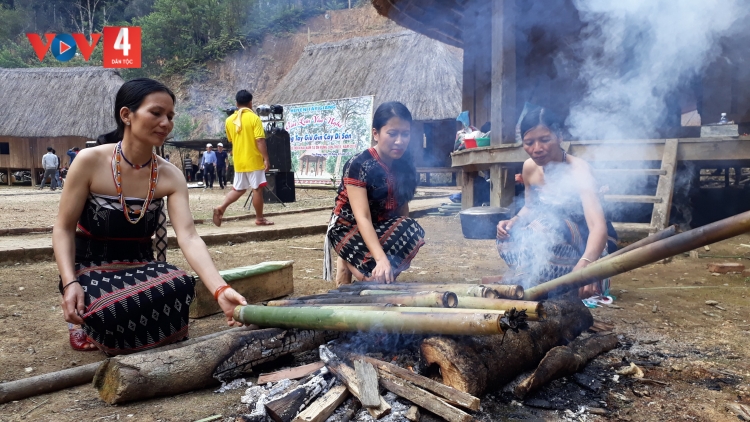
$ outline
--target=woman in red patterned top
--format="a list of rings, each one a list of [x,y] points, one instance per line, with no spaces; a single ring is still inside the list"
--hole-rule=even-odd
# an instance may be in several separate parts
[[[411,261],[424,243],[424,230],[416,221],[408,217],[409,213],[408,202],[413,198],[416,191],[418,176],[408,149],[412,117],[408,109],[398,101],[380,104],[374,115],[372,133],[376,146],[353,156],[344,166],[342,178],[326,240],[325,279],[331,279],[330,244],[338,255],[336,281],[338,285],[351,283],[352,275],[361,281],[393,282],[400,273],[408,268]]]

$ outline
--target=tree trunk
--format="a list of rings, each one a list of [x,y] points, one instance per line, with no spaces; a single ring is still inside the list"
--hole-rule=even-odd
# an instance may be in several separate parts
[[[522,399],[529,393],[554,380],[577,372],[584,368],[588,362],[600,354],[613,349],[617,346],[618,340],[615,333],[601,336],[597,335],[584,339],[578,339],[568,346],[559,346],[552,349],[548,352],[533,374],[520,383],[514,390],[515,396]]]
[[[209,341],[205,341],[167,351],[120,356],[109,359],[101,365],[94,378],[94,385],[99,392],[101,399],[110,404],[114,404],[166,395],[174,395],[216,384],[218,380],[231,379],[251,371],[256,365],[274,360],[288,354],[310,350],[336,337],[336,333],[306,330],[263,329],[252,331],[230,331]]]
[[[421,350],[426,362],[440,367],[444,384],[476,396],[482,395],[485,391],[498,389],[524,371],[535,368],[549,350],[554,347],[568,343],[593,324],[593,319],[588,309],[577,299],[567,300],[563,299],[545,302],[547,318],[543,321],[529,323],[529,327],[516,333],[509,330],[504,335],[453,337],[430,337],[422,343]]]

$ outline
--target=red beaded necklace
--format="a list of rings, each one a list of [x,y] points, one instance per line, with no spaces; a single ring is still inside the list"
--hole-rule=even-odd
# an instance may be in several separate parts
[[[128,206],[122,193],[122,181],[120,161],[123,157],[122,150],[122,140],[114,147],[112,163],[113,176],[119,201],[123,209],[126,220],[132,224],[137,224],[144,216],[154,196],[158,178],[158,168],[156,155],[152,150],[151,167],[151,174],[149,182],[149,191],[147,196],[141,209],[137,210],[133,210]],[[138,217],[134,220],[129,214],[134,214]]]

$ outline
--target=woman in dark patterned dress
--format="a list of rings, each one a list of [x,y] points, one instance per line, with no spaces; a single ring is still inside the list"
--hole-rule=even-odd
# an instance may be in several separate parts
[[[135,79],[123,84],[116,95],[114,115],[118,132],[102,138],[106,142],[114,142],[82,150],[70,168],[67,184],[60,201],[59,212],[53,231],[53,247],[59,271],[64,316],[67,323],[81,325],[82,329],[70,329],[70,343],[76,350],[101,350],[111,355],[135,352],[182,340],[188,336],[188,310],[194,295],[194,279],[183,271],[165,262],[165,255],[155,261],[152,238],[158,226],[164,226],[166,218],[163,212],[166,205],[180,247],[189,263],[209,290],[213,292],[230,325],[235,325],[231,315],[235,307],[246,302],[240,294],[227,286],[216,269],[204,243],[196,232],[189,206],[187,187],[181,171],[154,153],[154,148],[162,145],[173,127],[174,95],[164,84],[148,79]],[[164,232],[156,248],[166,250],[166,237]]]
[[[562,124],[544,108],[536,107],[528,112],[519,123],[524,149],[531,157],[523,165],[522,176],[525,186],[525,204],[515,217],[499,222],[497,229],[497,249],[502,259],[507,263],[514,277],[522,278],[533,286],[583,268],[616,249],[617,236],[610,222],[606,221],[590,167],[586,161],[568,154],[561,148],[562,134]],[[610,280],[606,279],[581,288],[579,294],[582,298],[608,294]]]
[[[372,133],[376,146],[354,156],[344,165],[342,178],[326,239],[325,280],[331,279],[330,245],[338,255],[336,281],[338,285],[351,283],[352,275],[361,281],[393,282],[400,273],[409,268],[410,263],[424,242],[424,230],[415,220],[408,218],[409,212],[408,203],[415,195],[418,177],[411,156],[407,153],[412,117],[408,109],[400,102],[388,102],[379,106],[374,115]]]

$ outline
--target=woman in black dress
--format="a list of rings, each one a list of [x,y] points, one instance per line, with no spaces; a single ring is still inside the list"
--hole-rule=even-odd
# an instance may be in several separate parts
[[[409,268],[411,261],[424,243],[424,230],[416,221],[408,217],[409,211],[408,203],[415,195],[418,177],[411,156],[407,153],[412,117],[408,109],[398,101],[380,104],[374,115],[372,132],[375,146],[352,157],[344,166],[342,178],[326,240],[325,279],[331,279],[330,244],[338,254],[336,284],[350,284],[352,275],[361,281],[393,282],[400,273]]]
[[[214,294],[230,325],[234,325],[232,314],[235,307],[247,301],[225,283],[216,269],[204,243],[195,230],[189,205],[187,188],[181,170],[154,154],[154,147],[161,147],[173,127],[175,96],[165,85],[151,79],[136,79],[124,83],[116,95],[114,115],[118,128],[116,134],[103,138],[109,143],[81,151],[70,168],[67,184],[60,201],[59,212],[53,231],[53,247],[60,275],[60,288],[65,321],[83,328],[70,330],[71,345],[78,350],[92,350],[96,347],[109,354],[130,353],[178,341],[188,337],[188,308],[194,297],[194,279],[183,271],[165,262],[163,254],[155,260],[152,237],[159,226],[165,226],[166,217],[163,211],[166,205],[181,250],[206,287]],[[156,240],[158,249],[166,250],[165,231]]]

